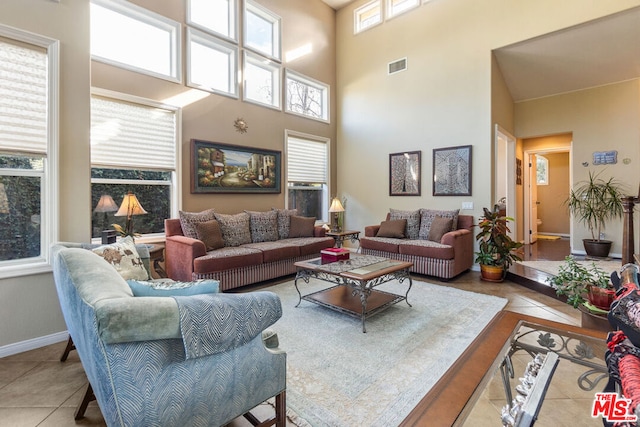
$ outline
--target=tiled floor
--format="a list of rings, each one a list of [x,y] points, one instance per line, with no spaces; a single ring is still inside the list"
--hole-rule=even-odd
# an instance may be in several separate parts
[[[0,427],[41,426],[45,427],[82,425],[89,426],[105,425],[96,402],[90,404],[84,419],[75,424],[73,417],[75,409],[83,395],[87,381],[75,350],[64,363],[58,361],[66,343],[61,343],[0,359]],[[490,283],[479,280],[479,272],[469,272],[453,281],[440,284],[466,290],[505,297],[509,302],[505,309],[572,325],[580,325],[580,313],[561,301],[509,281],[502,283]],[[590,396],[585,397],[577,396],[571,392],[565,391],[549,400],[549,406],[566,409],[571,408],[571,413],[589,411],[592,400]],[[490,404],[482,411],[482,417],[493,422],[483,425],[500,425],[498,400],[493,393],[485,397]],[[232,426],[249,426],[250,424],[243,419],[233,421]],[[562,370],[558,370],[556,375],[565,375]],[[556,422],[553,426],[570,425]],[[269,408],[265,407],[260,410],[266,412]],[[537,422],[538,427],[546,425]],[[491,393],[495,392],[493,387]]]

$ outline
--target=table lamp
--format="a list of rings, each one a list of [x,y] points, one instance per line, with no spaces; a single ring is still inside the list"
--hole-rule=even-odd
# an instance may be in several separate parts
[[[130,236],[135,237],[133,226],[133,216],[137,215],[148,214],[141,205],[136,196],[131,192],[124,196],[124,197],[119,210],[113,215],[118,216],[127,216],[124,229],[117,224],[113,224],[114,228],[123,236]]]
[[[340,232],[342,228],[342,227],[339,223],[339,215],[345,211],[345,210],[342,204],[338,198],[337,197],[332,200],[332,201],[331,205],[329,209],[329,213],[333,213],[334,215],[335,223],[335,227],[331,229],[335,232]]]

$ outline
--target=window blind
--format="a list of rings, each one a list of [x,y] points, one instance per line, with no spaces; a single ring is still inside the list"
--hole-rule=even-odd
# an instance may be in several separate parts
[[[35,47],[31,48],[24,44],[17,45],[0,41],[0,149],[4,151],[14,151],[28,153],[47,154],[47,127],[48,122],[47,109],[47,88],[48,73],[47,54],[45,50]]]
[[[327,183],[327,150],[326,143],[292,137],[289,137],[287,141],[287,170],[289,182],[320,183]]]
[[[91,101],[91,158],[92,166],[133,168],[138,169],[153,169],[176,170],[176,119],[173,111],[107,98],[93,95]]]

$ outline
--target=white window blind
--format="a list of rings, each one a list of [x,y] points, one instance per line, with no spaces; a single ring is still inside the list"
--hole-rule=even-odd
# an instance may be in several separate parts
[[[326,143],[315,141],[289,137],[287,141],[287,164],[288,182],[323,183],[327,183],[327,150]]]
[[[0,148],[5,151],[14,151],[28,153],[47,154],[47,93],[48,89],[47,82],[48,78],[47,53],[44,49],[24,47],[0,41]]]
[[[119,167],[141,169],[153,169],[176,170],[176,152],[175,148],[176,128],[175,112],[138,104],[133,104],[123,101],[99,97],[94,95],[91,100],[91,162],[94,167],[114,166]]]

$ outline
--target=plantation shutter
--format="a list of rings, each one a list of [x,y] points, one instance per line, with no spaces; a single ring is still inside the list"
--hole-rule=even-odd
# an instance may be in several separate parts
[[[176,131],[176,119],[174,111],[137,104],[129,103],[125,101],[105,98],[93,95],[91,101],[91,161],[93,167],[114,167],[123,168],[176,170],[176,151],[175,147]]]
[[[47,134],[48,122],[47,109],[48,89],[47,85],[48,75],[48,64],[46,50],[24,45],[17,45],[0,41],[0,150],[8,151],[46,155],[48,141]]]
[[[293,137],[289,137],[287,143],[287,164],[288,182],[313,183],[327,183],[327,148],[326,143],[311,140],[307,140]]]

